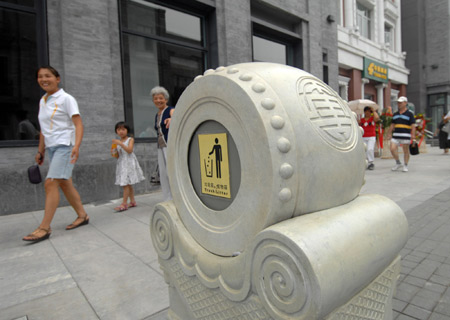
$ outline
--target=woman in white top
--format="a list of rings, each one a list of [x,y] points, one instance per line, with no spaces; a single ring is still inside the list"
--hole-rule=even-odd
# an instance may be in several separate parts
[[[49,66],[38,68],[37,77],[37,82],[46,93],[40,100],[39,119],[41,130],[38,151],[34,159],[40,166],[44,161],[46,151],[50,161],[49,170],[45,182],[45,188],[46,196],[44,217],[40,225],[35,231],[23,238],[23,240],[37,242],[49,238],[51,231],[50,225],[59,203],[59,188],[61,189],[78,216],[74,222],[66,227],[67,231],[89,223],[89,217],[84,209],[79,194],[73,185],[71,176],[74,165],[79,156],[79,150],[83,135],[83,126],[76,100],[59,87],[60,75],[55,69]]]

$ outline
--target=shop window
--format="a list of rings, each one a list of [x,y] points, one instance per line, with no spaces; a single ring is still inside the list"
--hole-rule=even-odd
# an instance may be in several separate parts
[[[0,93],[0,111],[2,115],[0,119],[0,147],[37,145],[39,137],[38,112],[39,100],[42,94],[36,81],[36,71],[39,65],[48,64],[45,23],[45,1],[17,0],[0,1],[0,38],[2,39],[0,47]]]
[[[447,102],[448,97],[446,93],[440,93],[438,94],[432,94],[428,96],[428,107],[427,114],[431,119],[431,123],[428,125],[428,129],[433,132],[437,129],[438,125],[441,121],[443,116],[447,114],[448,111],[447,106],[448,100]]]
[[[371,39],[371,15],[372,11],[368,8],[361,4],[361,3],[357,2],[357,25],[358,25],[361,36]]]
[[[206,61],[207,55],[205,33],[205,18],[200,15],[172,8],[141,0],[122,0],[121,5],[121,17],[125,105],[125,119],[131,126],[136,138],[153,138],[157,135],[154,129],[154,120],[157,110],[152,101],[150,90],[155,86],[162,86],[166,88],[170,95],[169,105],[174,106],[184,90],[193,80],[196,76],[203,73],[206,68]]]
[[[283,64],[287,65],[287,59],[288,45],[280,43],[270,40],[262,38],[257,36],[253,36],[253,61],[266,62],[271,62]]]
[[[302,20],[297,16],[289,13],[279,8],[275,8],[262,1],[251,0],[251,7],[252,33],[252,51],[253,61],[278,63],[303,68],[301,29],[302,29]]]
[[[0,2],[2,2],[6,3],[15,4],[23,6],[26,6],[34,8],[35,2],[34,0],[4,0]]]
[[[270,62],[299,67],[302,68],[301,47],[301,40],[299,39],[292,38],[282,33],[278,33],[272,30],[268,31],[267,28],[253,23],[252,49],[253,57],[253,61],[258,62]]]

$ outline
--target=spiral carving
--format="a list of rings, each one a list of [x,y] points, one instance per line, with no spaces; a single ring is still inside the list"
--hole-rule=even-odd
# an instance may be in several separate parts
[[[173,246],[172,225],[167,215],[168,214],[160,210],[156,209],[153,214],[151,224],[151,235],[153,243],[160,257],[166,260],[172,257],[173,253]]]
[[[265,240],[258,245],[254,252],[253,265],[253,284],[266,309],[275,319],[289,319],[296,318],[300,315],[306,312],[306,306],[308,303],[308,289],[309,285],[304,276],[305,272],[295,254],[284,244],[275,240]]]

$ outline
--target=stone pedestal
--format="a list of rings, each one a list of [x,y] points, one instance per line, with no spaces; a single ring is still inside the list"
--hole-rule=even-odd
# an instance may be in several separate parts
[[[407,236],[407,222],[400,208],[387,198],[376,195],[363,195],[346,205],[290,219],[271,226],[262,231],[250,242],[243,252],[234,257],[225,257],[213,254],[198,244],[181,222],[173,202],[157,205],[151,222],[152,240],[158,252],[161,265],[168,283],[172,310],[181,319],[236,319],[248,317],[252,319],[340,319],[344,316],[356,319],[392,319],[392,297],[400,267],[400,260],[398,253],[404,244]],[[358,228],[359,233],[352,233]]]
[[[382,150],[381,158],[384,159],[393,159],[393,157],[390,150],[390,144],[391,140],[389,139],[385,139],[384,142]],[[401,148],[398,149],[399,153],[399,154],[403,152]]]
[[[424,140],[420,146],[419,148],[419,152],[422,153],[427,153],[427,149],[426,140]]]
[[[177,104],[171,124],[168,146],[168,169],[173,201],[158,204],[151,217],[151,236],[169,287],[171,319],[372,319],[392,319],[392,297],[400,266],[399,252],[407,240],[407,222],[401,209],[389,199],[375,195],[358,196],[363,183],[365,168],[365,155],[361,132],[354,115],[343,100],[329,87],[318,79],[300,69],[269,63],[246,63],[207,71],[188,87]]]

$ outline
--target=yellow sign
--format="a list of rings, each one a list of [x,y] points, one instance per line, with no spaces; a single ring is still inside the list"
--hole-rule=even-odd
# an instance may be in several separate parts
[[[227,133],[219,133],[215,134],[199,134],[198,138],[200,157],[202,193],[225,198],[231,198],[229,171],[227,137]]]
[[[384,79],[387,79],[387,68],[385,68],[378,66],[373,63],[370,63],[368,67],[368,73],[369,75]]]

